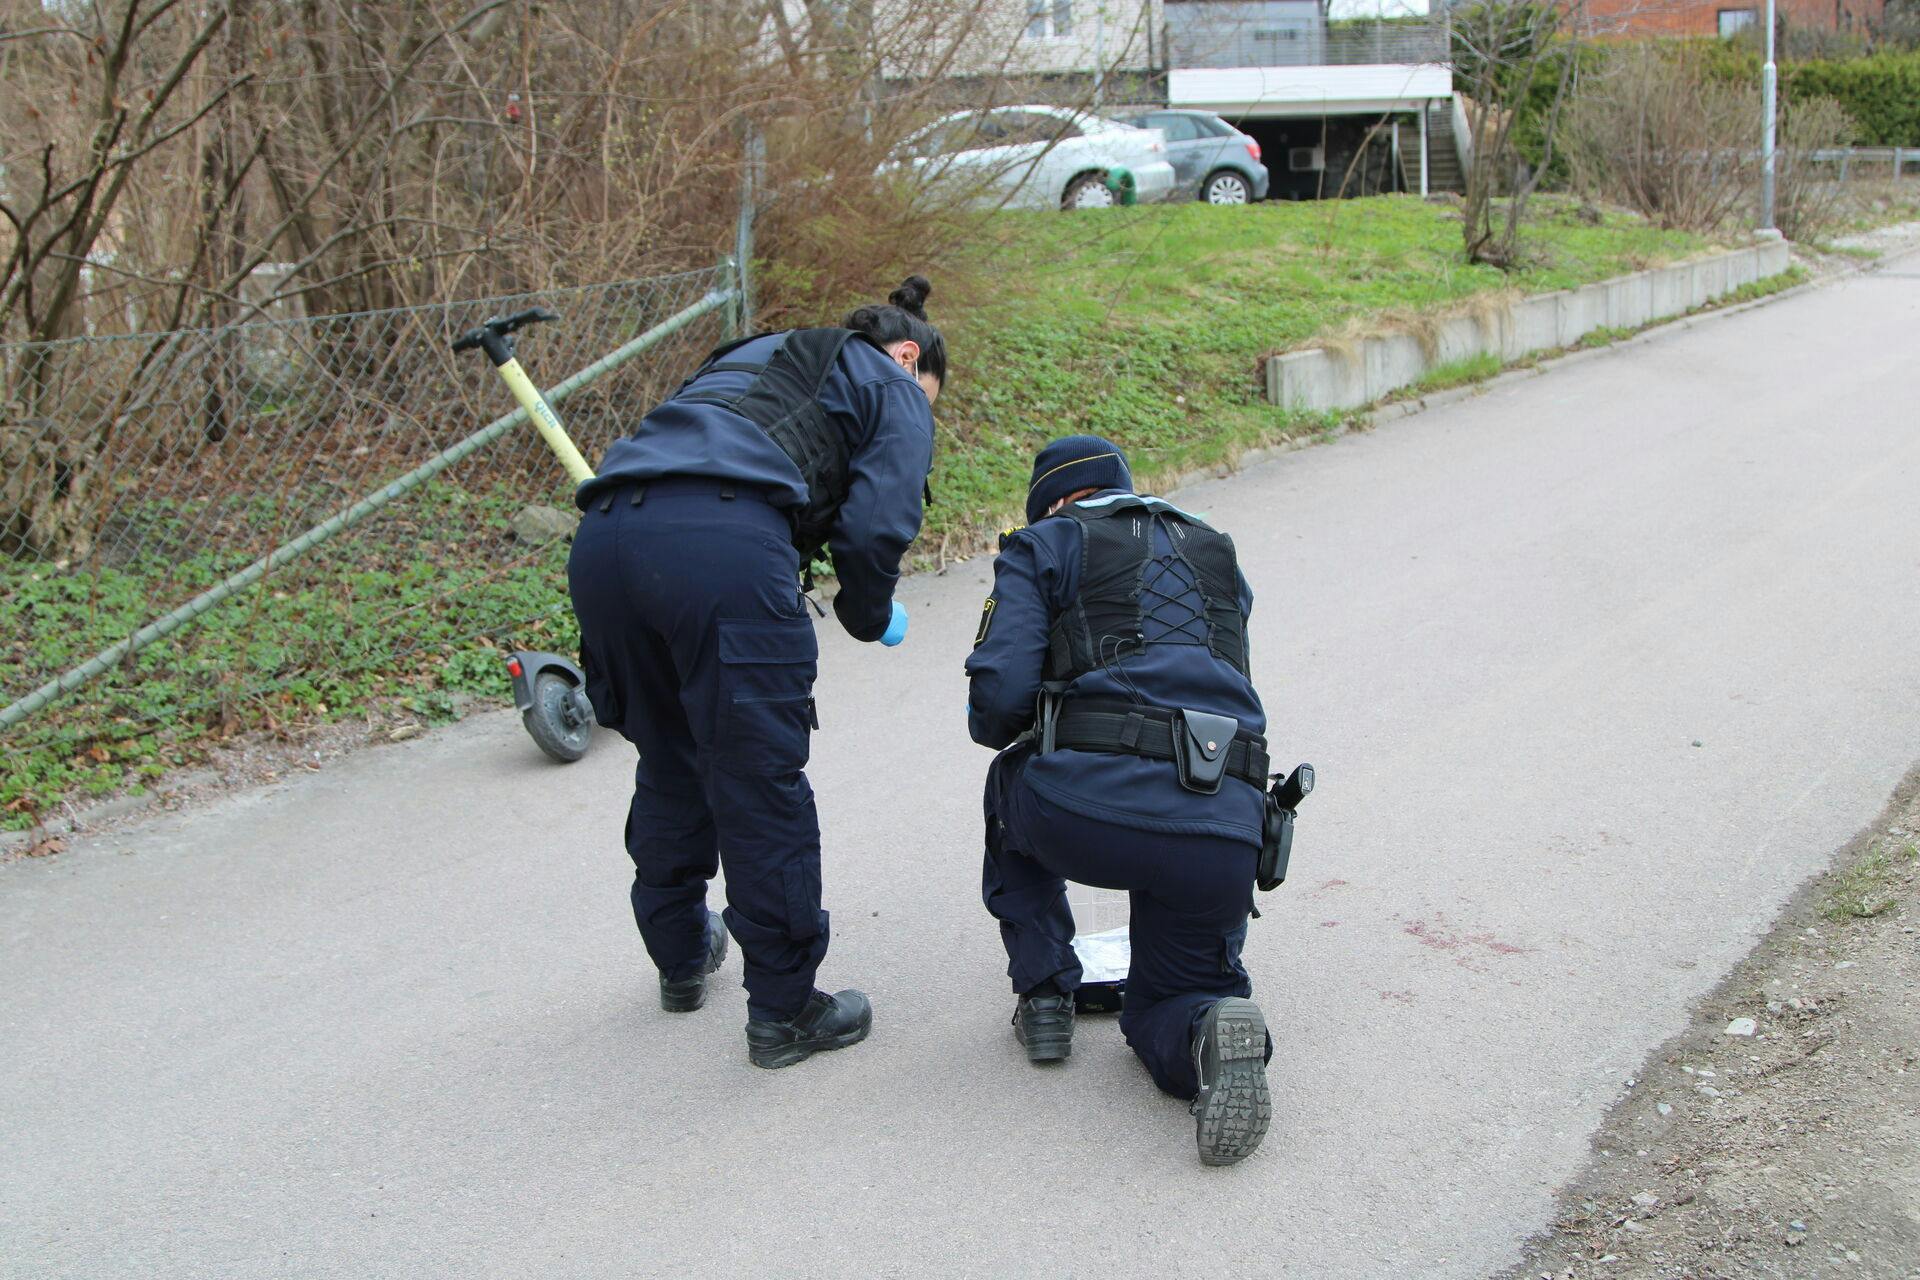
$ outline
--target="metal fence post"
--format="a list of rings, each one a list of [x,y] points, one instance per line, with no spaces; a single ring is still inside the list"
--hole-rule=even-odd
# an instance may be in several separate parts
[[[754,332],[754,304],[750,281],[754,226],[765,158],[765,141],[758,125],[749,124],[745,143],[745,161],[734,254],[735,282],[738,298],[734,313],[736,338]]]

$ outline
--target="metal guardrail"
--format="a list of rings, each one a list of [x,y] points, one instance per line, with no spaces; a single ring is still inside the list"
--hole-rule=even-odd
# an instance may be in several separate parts
[[[1839,165],[1841,180],[1847,180],[1854,166],[1887,167],[1893,178],[1920,177],[1920,147],[1854,147],[1814,150],[1806,157],[1818,163]]]

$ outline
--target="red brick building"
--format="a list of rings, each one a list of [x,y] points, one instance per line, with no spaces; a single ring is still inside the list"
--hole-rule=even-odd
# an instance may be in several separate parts
[[[1589,26],[1596,35],[1651,36],[1730,36],[1749,28],[1758,28],[1764,16],[1764,0],[1586,0],[1585,9]],[[1863,32],[1878,25],[1884,16],[1886,0],[1776,0],[1776,12],[1781,23],[1788,28],[1834,32]]]

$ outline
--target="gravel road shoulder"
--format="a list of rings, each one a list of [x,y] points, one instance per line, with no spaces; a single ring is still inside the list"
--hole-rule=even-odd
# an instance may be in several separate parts
[[[1597,1134],[1587,1167],[1559,1195],[1555,1226],[1532,1241],[1502,1280],[1669,1277],[1687,1280],[1828,1277],[1920,1278],[1920,772],[1918,767],[1898,789],[1886,812],[1792,900],[1763,942],[1695,1012],[1691,1026],[1652,1055]]]

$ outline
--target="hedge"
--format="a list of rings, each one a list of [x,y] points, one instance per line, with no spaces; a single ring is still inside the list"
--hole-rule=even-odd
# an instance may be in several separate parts
[[[1781,92],[1789,103],[1820,97],[1833,97],[1858,125],[1856,144],[1875,146],[1920,146],[1920,52],[1884,52],[1861,58],[1837,61],[1819,60],[1779,64]],[[1763,63],[1758,52],[1728,42],[1714,41],[1701,50],[1705,65],[1713,74],[1758,84]]]

